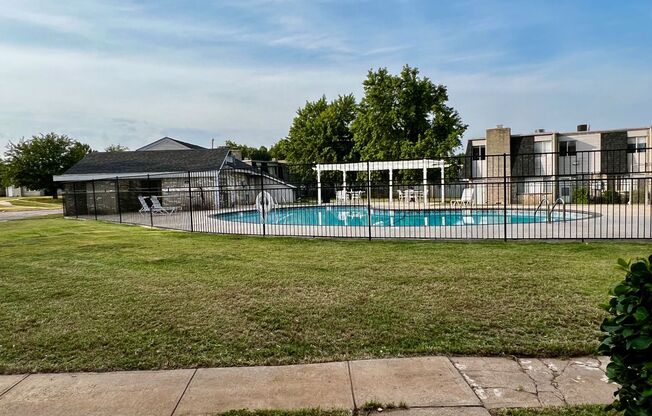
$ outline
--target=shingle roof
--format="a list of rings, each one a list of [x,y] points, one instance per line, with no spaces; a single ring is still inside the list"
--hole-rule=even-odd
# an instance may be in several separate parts
[[[213,149],[177,150],[164,150],[148,152],[142,151],[116,152],[94,152],[89,154],[65,172],[66,175],[71,174],[114,173],[118,174],[127,173],[166,172],[195,171],[219,170],[229,152],[229,148],[224,146]]]
[[[204,147],[176,139],[166,136],[146,145],[140,148],[136,149],[136,151],[150,150],[149,148],[167,140],[175,142],[189,149],[205,149]]]
[[[198,149],[196,150],[203,149],[207,149],[201,146],[186,142],[176,139],[165,136],[163,139],[169,139],[174,141],[187,147],[191,149]]]

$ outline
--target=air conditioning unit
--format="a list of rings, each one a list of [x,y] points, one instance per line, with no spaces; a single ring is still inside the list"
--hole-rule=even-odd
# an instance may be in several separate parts
[[[577,126],[577,132],[586,132],[590,130],[590,125],[586,124],[580,124],[578,125]]]
[[[545,133],[546,130],[542,128],[539,128],[535,130],[535,133]]]

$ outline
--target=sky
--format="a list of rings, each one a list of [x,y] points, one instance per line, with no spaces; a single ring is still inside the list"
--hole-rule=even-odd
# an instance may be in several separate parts
[[[593,129],[652,126],[652,2],[645,0],[505,1],[259,0],[190,1],[0,0],[0,154],[10,141],[52,131],[68,135],[101,151],[109,144],[121,144],[133,150],[165,135],[209,147],[213,138],[216,146],[229,139],[252,146],[269,146],[286,135],[296,111],[309,100],[352,93],[359,99],[363,96],[362,83],[369,70],[384,67],[397,74],[405,63],[419,68],[422,75],[448,87],[450,102],[469,126],[464,139],[483,137],[485,129],[501,124],[511,127],[514,133],[527,133],[539,128],[572,132],[577,124],[588,123]]]

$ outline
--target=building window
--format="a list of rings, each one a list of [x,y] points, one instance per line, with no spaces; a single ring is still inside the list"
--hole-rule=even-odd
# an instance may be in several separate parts
[[[645,161],[646,141],[646,137],[629,137],[627,145],[627,154],[628,172],[645,172]]]
[[[629,139],[628,137],[627,153],[644,153],[646,148],[645,137],[630,137]]]
[[[576,142],[577,141],[564,141],[559,143],[559,156],[577,156]]]
[[[473,146],[472,151],[472,156],[473,160],[485,160],[486,158],[486,147],[484,146]]]

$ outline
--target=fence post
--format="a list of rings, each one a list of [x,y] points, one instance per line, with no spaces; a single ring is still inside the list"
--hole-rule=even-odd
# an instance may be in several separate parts
[[[504,241],[507,242],[507,184],[507,168],[506,164],[507,154],[503,152],[503,205],[504,227]]]
[[[188,185],[189,201],[190,221],[190,231],[194,233],[193,213],[192,192],[191,177],[191,173],[192,172],[188,171]]]
[[[153,211],[151,203],[152,199],[151,198],[152,195],[150,194],[152,193],[151,188],[150,176],[148,173],[147,178],[147,188],[150,195],[149,194],[150,202],[150,210],[149,208],[150,216],[150,225],[153,229]]]
[[[261,196],[260,202],[261,208],[261,212],[262,226],[263,236],[266,236],[266,222],[265,203],[266,199],[267,199],[264,194],[264,179],[262,170],[261,168],[259,172],[260,176]]]
[[[116,175],[116,200],[117,208],[119,216],[119,223],[122,223],[121,207],[120,200],[119,179]]]
[[[370,164],[368,160],[367,163],[367,200],[368,222],[368,239],[370,242],[372,238],[371,217],[371,183],[370,168]]]
[[[77,201],[76,184],[77,183],[73,182],[73,199],[74,203],[75,217],[78,218],[79,218],[79,214],[78,210]]]
[[[95,184],[95,180],[93,180],[91,181],[92,185],[93,203],[94,213],[94,217],[96,221],[98,219],[97,214],[97,205],[96,201]]]

